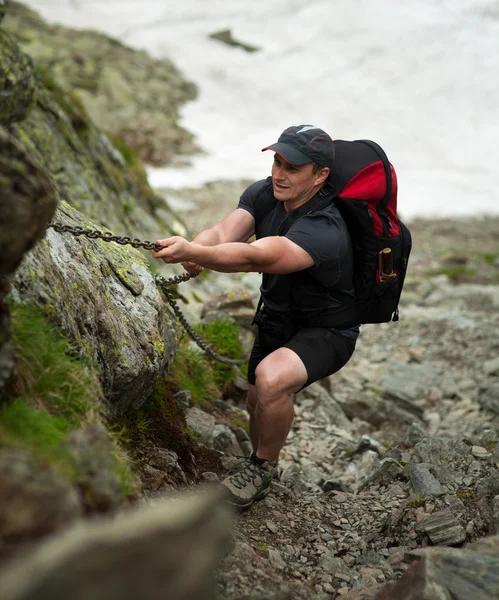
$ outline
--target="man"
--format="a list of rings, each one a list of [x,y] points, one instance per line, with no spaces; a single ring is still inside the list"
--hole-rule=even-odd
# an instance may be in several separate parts
[[[254,451],[237,472],[223,480],[232,504],[244,508],[267,495],[273,478],[277,478],[277,460],[293,423],[294,413],[293,398],[295,393],[313,382],[328,376],[342,368],[352,355],[359,332],[354,310],[353,267],[351,240],[345,224],[332,200],[334,196],[329,177],[334,161],[334,145],[329,135],[317,127],[302,125],[286,129],[275,144],[264,148],[275,152],[270,178],[253,183],[242,195],[237,209],[211,228],[199,233],[191,243],[179,236],[157,241],[164,249],[152,254],[168,263],[181,263],[189,273],[197,273],[203,268],[224,272],[262,272],[261,301],[254,320],[259,329],[249,361],[247,407],[250,419],[250,435]],[[256,242],[246,243],[256,233]]]

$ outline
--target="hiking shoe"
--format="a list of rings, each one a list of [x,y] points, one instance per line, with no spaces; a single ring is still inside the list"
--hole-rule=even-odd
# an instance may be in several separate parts
[[[263,499],[270,491],[271,483],[277,471],[276,463],[255,458],[251,456],[245,459],[239,470],[222,481],[221,485],[227,489],[229,497],[228,502],[234,506],[241,508],[248,508],[254,501]]]

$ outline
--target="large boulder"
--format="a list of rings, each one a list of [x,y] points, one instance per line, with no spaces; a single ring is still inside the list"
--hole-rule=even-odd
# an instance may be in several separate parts
[[[0,574],[0,586],[3,600],[59,600],[63,598],[105,600],[212,600],[218,597],[214,575],[218,562],[230,546],[230,521],[227,509],[217,494],[199,494],[195,496],[183,497],[173,501],[165,501],[127,513],[118,519],[77,526],[41,545],[33,555],[8,564]]]
[[[14,360],[10,342],[10,320],[6,297],[11,287],[6,277],[12,273],[21,261],[23,254],[32,247],[44,234],[47,225],[55,211],[57,201],[55,190],[50,177],[24,148],[4,130],[0,126],[0,212],[2,216],[0,223],[0,394],[6,390],[14,371]]]
[[[139,408],[152,393],[159,375],[165,373],[174,356],[179,339],[178,328],[159,292],[144,257],[135,249],[100,240],[74,236],[68,233],[61,234],[50,228],[43,242],[27,255],[14,280],[15,297],[42,307],[47,315],[56,321],[80,353],[95,361],[101,368],[101,379],[110,414],[116,416],[131,408]],[[96,225],[63,201],[56,215],[56,221],[64,225],[96,229]]]

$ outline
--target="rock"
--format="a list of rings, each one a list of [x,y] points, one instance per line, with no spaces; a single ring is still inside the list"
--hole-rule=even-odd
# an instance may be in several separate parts
[[[52,218],[57,204],[55,188],[48,173],[43,170],[34,158],[16,140],[0,127],[0,210],[2,217],[0,225],[0,396],[9,390],[14,376],[15,362],[10,342],[10,313],[5,299],[11,288],[10,282],[6,279],[19,265],[25,252],[32,248],[45,233],[47,223]],[[2,63],[0,60],[0,81]]]
[[[213,435],[215,424],[215,418],[198,408],[194,407],[186,410],[186,421],[188,426],[193,429],[195,433],[199,436],[199,442],[210,448],[213,447]]]
[[[483,367],[484,372],[488,375],[499,375],[499,357],[495,357],[497,358],[494,358],[484,362]]]
[[[86,355],[100,364],[102,386],[108,402],[106,407],[112,416],[122,415],[129,408],[139,409],[151,394],[159,375],[165,372],[172,360],[178,344],[178,326],[173,320],[157,289],[154,279],[139,251],[100,241],[87,239],[83,240],[49,229],[45,240],[35,252],[29,253],[16,275],[14,284],[17,295],[25,301],[38,305],[57,322],[67,337]],[[58,222],[72,226],[96,227],[68,204],[63,203],[56,217]]]
[[[218,423],[214,426],[212,436],[213,438],[212,445],[215,449],[220,451],[227,455],[238,456],[244,456],[245,454],[235,434],[228,426],[221,423]]]
[[[362,483],[362,488],[372,485],[378,484],[381,485],[386,485],[390,483],[394,480],[402,476],[404,471],[403,467],[395,460],[390,458],[388,458],[381,461],[373,474],[370,475],[366,481]]]
[[[35,73],[32,59],[21,51],[12,37],[2,29],[0,29],[0,50],[1,54],[0,67],[0,89],[1,93],[0,112],[0,125],[7,125],[13,122],[22,120],[26,117],[33,106],[35,99]]]
[[[83,516],[83,509],[78,491],[74,485],[60,477],[41,468],[33,458],[22,451],[10,448],[0,448],[0,540],[4,542],[30,540],[57,531]]]
[[[479,402],[483,409],[487,410],[495,415],[499,415],[499,382],[493,382],[492,384],[482,390],[479,396]]]
[[[118,508],[122,501],[121,488],[114,470],[115,466],[113,461],[111,445],[107,432],[102,425],[93,424],[71,433],[66,439],[66,443],[78,469],[78,482],[84,491],[84,496],[87,509],[103,511]]]
[[[44,543],[31,555],[10,563],[0,574],[0,586],[3,600],[33,600],[41,598],[56,600],[62,598],[106,600],[183,600],[214,600],[217,596],[213,575],[219,559],[229,548],[229,515],[218,495],[212,493],[158,502],[153,506],[141,508],[109,521],[102,520],[72,529]]]
[[[238,41],[233,38],[232,33],[230,29],[226,30],[223,30],[216,32],[210,34],[209,37],[216,40],[220,41],[230,46],[239,47],[243,49],[247,52],[256,52],[259,48]]]
[[[419,464],[411,464],[406,467],[405,471],[411,482],[412,489],[417,496],[421,496],[423,499],[436,497],[444,495],[448,492],[431,472],[431,465],[426,463],[421,463]]]
[[[204,303],[201,313],[201,318],[206,322],[210,322],[216,320],[230,320],[237,323],[247,328],[251,328],[255,310],[253,301],[247,290],[242,288],[234,288],[215,297]]]
[[[448,509],[444,509],[427,517],[417,526],[416,530],[421,533],[426,533],[434,545],[451,546],[456,546],[462,544],[466,538],[466,534],[464,529],[459,522]]]
[[[176,67],[168,60],[151,58],[145,52],[134,50],[113,39],[94,31],[80,31],[45,22],[33,11],[21,4],[11,2],[3,26],[18,36],[21,47],[31,54],[45,75],[54,80],[61,86],[75,89],[93,121],[138,152],[143,160],[153,165],[162,165],[170,162],[176,154],[192,153],[197,150],[192,135],[178,124],[179,109],[182,104],[195,98],[197,90],[195,85],[184,80]]]
[[[420,561],[409,568],[398,582],[387,585],[379,593],[378,600],[417,600],[428,599],[479,600],[488,600],[499,597],[499,579],[496,575],[499,571],[499,537],[488,538],[487,545],[473,544],[462,549],[432,549],[431,554],[424,556]]]
[[[403,407],[413,412],[419,417],[419,408],[413,405],[413,401],[422,399],[426,397],[432,387],[438,385],[440,381],[440,377],[432,365],[424,364],[406,364],[397,363],[390,365],[386,374],[382,379],[381,384],[383,391],[398,400],[404,402]]]

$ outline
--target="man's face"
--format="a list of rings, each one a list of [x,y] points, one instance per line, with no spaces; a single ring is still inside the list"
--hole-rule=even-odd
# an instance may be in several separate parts
[[[310,197],[315,193],[317,186],[321,184],[324,178],[321,174],[324,171],[313,172],[313,164],[309,163],[304,165],[293,165],[287,162],[275,153],[272,169],[272,180],[274,197],[278,200],[288,202],[298,201]]]

